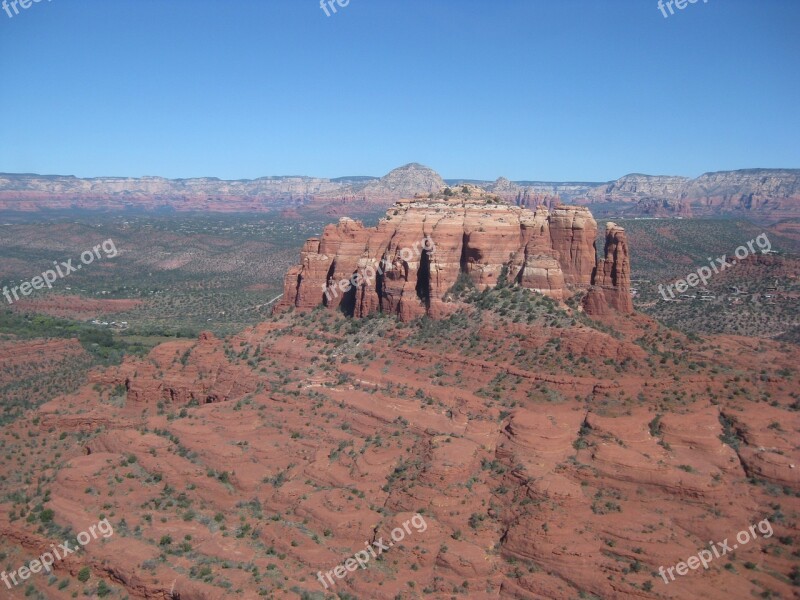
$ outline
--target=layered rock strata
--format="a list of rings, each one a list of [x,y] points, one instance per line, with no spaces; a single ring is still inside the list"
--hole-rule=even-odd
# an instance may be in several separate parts
[[[597,224],[586,207],[558,206],[550,210],[541,205],[534,211],[509,205],[473,186],[465,186],[459,190],[397,202],[375,228],[364,227],[362,223],[345,218],[325,229],[321,237],[308,240],[301,251],[301,262],[287,272],[281,307],[312,308],[321,304],[360,317],[379,311],[396,314],[405,319],[427,314],[435,317],[448,313],[449,292],[460,278],[467,279],[479,289],[495,286],[502,278],[558,300],[563,300],[589,285],[595,268],[595,244]],[[349,279],[356,285],[346,285]]]

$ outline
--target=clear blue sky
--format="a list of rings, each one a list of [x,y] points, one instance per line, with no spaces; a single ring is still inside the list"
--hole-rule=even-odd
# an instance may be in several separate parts
[[[701,0],[665,19],[654,0],[355,0],[328,18],[315,0],[44,0],[10,18],[0,9],[0,171],[50,174],[246,178],[268,175],[306,174],[320,176],[379,175],[410,161],[425,163],[446,177],[605,181],[632,172],[696,176],[705,171],[755,167],[800,167],[800,1],[788,0]]]

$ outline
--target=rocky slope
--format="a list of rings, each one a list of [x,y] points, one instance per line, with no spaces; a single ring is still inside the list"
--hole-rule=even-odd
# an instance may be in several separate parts
[[[510,205],[472,185],[397,202],[375,228],[366,228],[359,222],[343,217],[337,225],[328,226],[321,237],[308,240],[301,253],[301,263],[288,271],[285,279],[284,296],[279,307],[312,308],[322,304],[332,309],[339,308],[347,314],[363,317],[378,311],[397,315],[406,320],[425,314],[436,317],[451,313],[450,293],[461,277],[480,290],[497,285],[502,280],[513,282],[557,300],[564,300],[592,283],[593,271],[599,269],[597,285],[608,290],[611,300],[607,305],[630,313],[629,267],[623,229],[618,231],[619,245],[607,250],[606,259],[595,265],[596,222],[587,208],[557,205],[551,211],[542,205],[534,211]],[[599,298],[593,309],[605,304]]]
[[[273,598],[413,598],[674,600],[796,597],[800,504],[796,362],[781,344],[728,336],[691,340],[638,314],[612,320],[604,328],[522,288],[472,290],[457,312],[442,320],[403,323],[393,318],[348,319],[331,310],[282,315],[225,340],[208,335],[161,345],[144,358],[97,372],[80,392],[59,397],[0,433],[0,549],[7,572],[107,516],[115,532],[55,565],[54,580],[41,572],[3,595],[12,599],[102,597],[107,586],[113,597],[206,600]],[[372,542],[385,541],[417,512],[424,517],[425,527],[413,528],[381,556],[324,589],[318,578]],[[666,583],[658,573],[708,547],[766,521],[749,542],[678,579]],[[610,239],[621,253],[619,233],[612,227]]]

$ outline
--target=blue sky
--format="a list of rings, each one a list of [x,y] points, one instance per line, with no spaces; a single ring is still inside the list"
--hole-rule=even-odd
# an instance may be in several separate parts
[[[800,167],[800,1],[788,0],[701,0],[665,19],[654,0],[353,0],[328,18],[315,0],[44,0],[10,18],[0,9],[0,88],[3,110],[0,126],[0,171],[79,175],[251,178],[267,175],[381,175],[412,160],[429,165],[446,177],[603,181],[631,172],[696,176],[705,171],[755,167]]]

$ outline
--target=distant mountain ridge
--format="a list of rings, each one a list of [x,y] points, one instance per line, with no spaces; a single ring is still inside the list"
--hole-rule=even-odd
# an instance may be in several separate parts
[[[669,213],[702,216],[732,213],[755,213],[759,216],[777,219],[800,216],[800,169],[746,169],[742,170],[706,173],[695,179],[672,176],[654,176],[639,174],[631,174],[592,190],[586,197],[587,203],[608,202],[622,202],[635,203],[639,212],[658,211]]]
[[[272,176],[249,180],[223,180],[211,177],[185,179],[108,177],[82,179],[72,176],[0,173],[0,210],[31,212],[53,209],[123,210],[127,209],[226,212],[256,212],[327,205],[388,206],[399,199],[413,197],[417,194],[436,193],[446,187],[472,183],[508,202],[527,207],[560,202],[609,206],[622,215],[682,216],[738,213],[773,219],[800,217],[800,169],[750,169],[706,173],[695,179],[678,176],[657,176],[633,173],[610,182],[567,182],[511,181],[502,177],[494,181],[459,179],[444,180],[436,171],[417,163],[411,163],[393,170],[383,177],[353,176],[332,179],[307,176]]]

